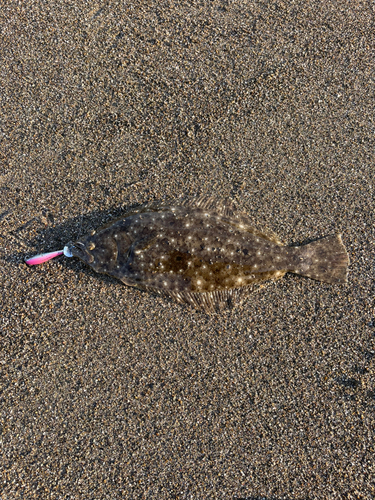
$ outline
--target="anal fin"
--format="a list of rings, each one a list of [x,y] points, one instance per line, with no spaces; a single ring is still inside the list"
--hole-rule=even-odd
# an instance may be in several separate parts
[[[181,304],[187,304],[195,308],[208,314],[221,313],[232,309],[236,306],[240,304],[249,293],[249,287],[245,287],[236,289],[222,290],[218,290],[211,292],[204,292],[200,293],[187,291],[185,292],[164,291],[154,287],[147,287],[142,287],[142,288],[160,295],[171,298]]]

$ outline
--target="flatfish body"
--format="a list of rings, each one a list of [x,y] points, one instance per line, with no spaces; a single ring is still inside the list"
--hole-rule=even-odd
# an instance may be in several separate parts
[[[128,212],[122,217],[85,236],[69,247],[69,251],[99,273],[105,273],[118,279],[127,285],[167,295],[182,303],[187,303],[210,312],[233,304],[247,293],[250,285],[264,281],[280,279],[286,272],[291,272],[329,283],[343,283],[347,281],[348,256],[339,235],[333,235],[300,247],[285,247],[277,236],[263,229],[255,229],[246,215],[236,211],[231,203],[218,203],[211,199],[182,200],[174,204],[149,204]]]

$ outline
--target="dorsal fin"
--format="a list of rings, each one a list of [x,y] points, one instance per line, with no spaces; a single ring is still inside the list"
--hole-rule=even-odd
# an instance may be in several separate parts
[[[283,245],[283,243],[276,234],[267,229],[260,230],[254,227],[252,222],[246,213],[238,209],[234,201],[228,198],[222,199],[217,197],[201,196],[200,197],[190,198],[181,198],[174,201],[174,204],[187,207],[211,210],[222,216],[230,218],[235,220],[235,226],[257,235],[279,245]]]
[[[230,217],[234,216],[237,210],[234,202],[230,198],[221,199],[217,197],[211,196],[204,195],[197,197],[186,197],[174,200],[174,203],[181,206],[211,210],[215,212],[219,215]]]
[[[135,207],[121,217],[122,218],[138,213],[146,212],[150,209],[158,210],[167,209],[174,206],[180,206],[189,207],[193,209],[211,210],[221,216],[230,219],[226,221],[235,225],[235,227],[245,230],[260,237],[268,240],[278,245],[285,245],[276,234],[267,229],[260,230],[253,226],[253,222],[246,213],[238,209],[234,201],[229,198],[222,199],[215,196],[202,195],[195,197],[186,197],[186,196],[164,201],[152,201]]]
[[[268,229],[263,228],[260,230],[253,226],[253,222],[250,218],[246,213],[241,212],[234,215],[234,218],[236,222],[236,226],[249,232],[257,236],[268,240],[278,245],[284,245],[284,244],[277,235]]]

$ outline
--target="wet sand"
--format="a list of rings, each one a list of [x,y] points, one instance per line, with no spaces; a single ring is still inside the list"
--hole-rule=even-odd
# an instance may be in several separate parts
[[[374,302],[374,121],[375,103],[373,10],[367,2],[247,3],[133,2],[125,4],[38,3],[2,7],[1,64],[0,233],[1,340],[0,365],[2,459],[0,463],[2,499],[261,499],[374,498],[375,323]],[[211,316],[126,286],[110,278],[97,275],[75,259],[58,259],[31,269],[24,262],[25,257],[56,249],[140,202],[196,193],[230,197],[260,225],[264,223],[288,244],[298,245],[340,231],[351,261],[348,285],[331,286],[289,274],[282,281],[267,284],[231,313]]]

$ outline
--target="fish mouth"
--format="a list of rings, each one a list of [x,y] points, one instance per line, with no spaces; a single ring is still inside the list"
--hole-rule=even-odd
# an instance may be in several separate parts
[[[94,261],[94,257],[92,255],[87,249],[85,245],[81,242],[77,242],[74,244],[68,245],[68,250],[72,255],[77,257],[81,260],[85,262],[90,264]]]

